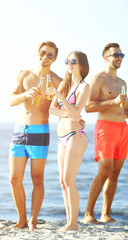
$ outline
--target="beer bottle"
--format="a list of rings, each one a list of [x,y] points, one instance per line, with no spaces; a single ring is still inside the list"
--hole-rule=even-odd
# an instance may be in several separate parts
[[[122,85],[121,90],[121,95],[125,95],[125,85]],[[121,108],[125,107],[125,102],[121,102],[120,105]]]
[[[50,87],[53,87],[50,77],[50,74],[47,74],[47,80],[46,89]],[[54,94],[50,95],[47,95],[47,99],[49,100],[53,100],[54,96]]]
[[[39,83],[37,92],[40,93],[37,97],[33,99],[32,104],[37,105],[39,104],[40,99],[42,91],[42,83],[40,79],[40,83]]]

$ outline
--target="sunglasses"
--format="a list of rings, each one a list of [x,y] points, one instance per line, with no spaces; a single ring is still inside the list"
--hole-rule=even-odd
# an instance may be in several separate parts
[[[73,65],[77,64],[79,62],[75,59],[71,59],[73,60],[66,59],[65,62],[66,65],[70,64],[69,63]]]
[[[48,53],[45,51],[41,51],[37,54],[40,54],[38,55],[42,57],[46,55],[48,59],[52,60],[54,57],[52,53]]]
[[[107,57],[111,56],[115,56],[113,57],[117,58],[121,57],[123,59],[125,55],[126,54],[120,53],[112,53],[114,54],[107,55]]]

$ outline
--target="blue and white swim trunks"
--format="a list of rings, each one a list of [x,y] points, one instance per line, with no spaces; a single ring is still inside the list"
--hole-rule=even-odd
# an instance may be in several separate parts
[[[10,156],[19,157],[27,157],[31,159],[43,159],[47,158],[48,151],[49,145],[49,125],[47,124],[43,124],[39,125],[17,125],[15,126],[11,144],[10,145],[9,154]]]

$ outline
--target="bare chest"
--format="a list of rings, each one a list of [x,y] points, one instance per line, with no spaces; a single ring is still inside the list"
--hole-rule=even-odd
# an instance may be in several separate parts
[[[41,81],[42,89],[42,90],[46,90],[46,79],[42,80],[38,77],[34,76],[36,75],[30,74],[28,77],[24,78],[23,83],[23,90],[26,91],[32,88],[33,87],[38,87]]]
[[[104,99],[112,99],[117,97],[121,92],[121,84],[118,80],[117,82],[113,81],[106,81],[102,87],[101,90],[101,98]]]

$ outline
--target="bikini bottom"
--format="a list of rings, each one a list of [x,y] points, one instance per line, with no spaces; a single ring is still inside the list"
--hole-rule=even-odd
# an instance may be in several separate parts
[[[83,133],[84,134],[86,135],[84,129],[81,129],[77,131],[73,131],[63,136],[58,136],[58,140],[63,144],[66,146],[69,139],[71,137],[76,134],[79,134],[81,137]]]

